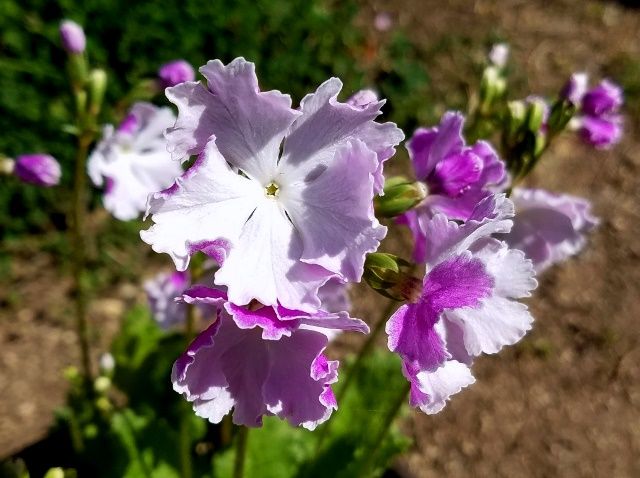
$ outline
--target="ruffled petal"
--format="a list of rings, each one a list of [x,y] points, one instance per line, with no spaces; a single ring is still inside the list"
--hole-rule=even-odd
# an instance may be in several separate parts
[[[321,164],[329,163],[339,147],[352,140],[361,140],[375,153],[378,160],[374,175],[374,185],[376,192],[381,191],[384,184],[383,163],[395,153],[395,148],[404,138],[402,131],[393,123],[378,123],[373,120],[382,112],[380,110],[385,101],[373,101],[363,106],[355,106],[337,101],[337,97],[342,87],[342,82],[336,78],[331,78],[320,85],[316,92],[308,95],[302,100],[300,108],[302,115],[293,125],[285,143],[282,161],[286,166],[287,182],[305,177]]]
[[[512,197],[516,206],[517,210],[512,231],[508,234],[501,236],[511,247],[522,250],[533,262],[539,273],[554,264],[562,261],[580,252],[587,242],[586,235],[599,224],[599,220],[591,214],[591,205],[586,199],[564,194],[555,194],[539,189],[524,189],[518,188],[513,191]]]
[[[305,178],[283,186],[280,196],[286,210],[302,239],[303,248],[301,260],[308,263],[318,265],[337,274],[344,280],[359,281],[362,275],[365,255],[369,252],[375,251],[386,234],[386,227],[380,225],[373,213],[372,205],[373,191],[372,175],[376,167],[376,156],[363,142],[355,140],[343,145],[335,154],[335,158],[325,165],[321,164]]]
[[[469,367],[464,364],[453,360],[449,360],[436,370],[429,372],[423,371],[403,361],[403,373],[411,385],[410,396],[410,404],[427,414],[434,414],[440,412],[445,406],[447,401],[455,394],[475,382],[474,378]]]
[[[216,135],[219,150],[229,162],[265,185],[271,180],[278,159],[279,149],[285,134],[300,113],[292,109],[290,97],[277,91],[260,92],[254,64],[241,58],[237,58],[226,66],[217,59],[209,62],[199,70],[208,81],[207,89],[197,83],[189,82],[167,89],[167,98],[178,106],[179,114],[177,124],[166,132],[170,151],[180,157],[201,152],[211,135]]]
[[[205,152],[191,168],[180,177],[172,187],[150,197],[147,210],[155,224],[149,229],[140,233],[143,240],[152,246],[154,251],[168,253],[172,258],[178,270],[186,270],[190,259],[190,245],[202,241],[225,240],[234,245],[243,227],[257,206],[259,200],[263,195],[262,189],[256,182],[234,172],[229,166],[216,147],[216,143],[213,139],[208,144]],[[233,257],[234,251],[233,246],[228,257]]]

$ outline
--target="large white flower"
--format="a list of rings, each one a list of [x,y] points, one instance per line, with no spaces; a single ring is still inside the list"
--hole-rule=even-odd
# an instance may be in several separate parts
[[[199,153],[198,161],[170,188],[153,196],[147,210],[156,224],[140,235],[156,251],[169,253],[180,271],[187,268],[191,254],[199,250],[225,257],[215,278],[216,284],[228,286],[229,300],[236,304],[246,304],[255,299],[266,305],[281,304],[289,308],[313,310],[319,306],[317,289],[333,275],[345,281],[359,281],[362,275],[365,254],[375,250],[386,233],[373,214],[372,199],[382,179],[381,163],[390,157],[403,134],[394,124],[373,122],[384,102],[376,102],[360,107],[337,102],[341,82],[334,78],[323,83],[316,92],[305,97],[299,110],[292,109],[290,97],[276,91],[260,92],[252,63],[240,58],[226,66],[218,61],[210,62],[200,70],[208,81],[208,87],[191,81],[166,90],[168,98],[178,106],[179,116],[175,127],[168,130],[169,148],[177,158]]]

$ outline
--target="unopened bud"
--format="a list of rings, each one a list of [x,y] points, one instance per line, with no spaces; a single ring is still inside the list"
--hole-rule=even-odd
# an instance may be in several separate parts
[[[533,97],[533,98],[528,99],[527,120],[527,126],[529,130],[535,133],[540,130],[545,121],[545,118],[548,108],[545,102],[542,98]]]
[[[65,478],[65,474],[64,470],[60,467],[55,467],[57,468],[52,468],[48,470],[44,476],[44,478]]]
[[[410,300],[411,301],[418,299],[422,289],[422,281],[412,276],[403,270],[411,266],[408,262],[392,254],[384,253],[372,253],[367,255],[365,262],[365,267],[364,278],[368,285],[377,292],[389,298],[400,301]]]
[[[502,75],[499,68],[495,66],[488,66],[483,72],[480,87],[480,100],[481,108],[487,109],[498,99],[503,96],[506,90],[506,81]]]
[[[107,83],[107,76],[105,71],[101,69],[93,69],[89,75],[89,87],[90,109],[90,113],[95,116],[99,113],[103,101]]]
[[[96,399],[95,404],[97,409],[103,412],[108,412],[112,410],[113,409],[113,405],[112,404],[107,397],[103,396]]]
[[[555,134],[561,132],[569,123],[575,114],[577,109],[575,105],[571,101],[564,99],[559,99],[552,106],[548,121],[548,126],[550,134]]]
[[[499,43],[492,46],[491,50],[488,56],[490,62],[495,66],[502,69],[506,66],[508,59],[510,51],[510,46],[506,43]]]
[[[65,20],[61,22],[59,30],[61,42],[64,49],[71,54],[80,54],[84,52],[86,45],[86,39],[84,31],[82,27],[76,23],[70,20]]]
[[[375,212],[378,217],[384,217],[391,218],[399,215],[411,209],[421,202],[426,197],[427,193],[426,185],[421,182],[410,182],[403,178],[398,181],[393,178],[385,184],[384,191],[384,195],[376,197],[374,201]]]
[[[99,376],[94,382],[94,390],[99,393],[104,393],[110,389],[111,385],[111,381],[108,377],[104,376]]]
[[[523,125],[525,121],[527,110],[524,101],[512,101],[508,103],[508,131],[510,135],[514,135]]]
[[[60,165],[52,156],[45,154],[30,154],[17,157],[13,166],[13,174],[24,183],[32,184],[37,186],[46,187],[50,187],[59,184],[62,172]]]
[[[103,353],[99,359],[99,367],[102,373],[106,374],[110,374],[114,370],[115,366],[115,360],[112,354],[108,353]]]
[[[158,77],[161,89],[175,86],[181,83],[195,80],[195,71],[191,64],[184,60],[180,59],[172,61],[161,66],[158,72]]]

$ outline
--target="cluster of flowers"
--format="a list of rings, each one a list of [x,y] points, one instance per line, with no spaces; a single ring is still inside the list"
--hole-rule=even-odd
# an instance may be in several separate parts
[[[340,80],[329,78],[294,109],[290,97],[278,91],[260,91],[253,64],[239,58],[226,65],[215,59],[199,69],[207,84],[196,81],[192,66],[180,60],[161,66],[156,82],[179,111],[137,102],[119,126],[105,126],[102,138],[88,160],[88,174],[96,186],[104,187],[104,206],[118,219],[130,221],[144,212],[155,223],[140,235],[156,252],[169,254],[178,270],[145,283],[154,316],[163,328],[184,322],[187,304],[197,305],[210,322],[173,366],[173,388],[191,402],[196,413],[216,423],[233,410],[233,421],[239,425],[260,426],[265,415],[275,415],[295,425],[312,429],[329,418],[337,403],[331,387],[338,379],[338,363],[324,355],[328,342],[339,331],[369,332],[366,322],[349,316],[348,285],[362,280],[367,255],[377,251],[388,230],[374,215],[374,198],[385,193],[384,165],[405,136],[395,124],[376,122],[384,103],[370,90],[362,90],[343,103],[337,99],[342,87]],[[395,223],[408,226],[414,238],[413,262],[426,266],[423,281],[404,292],[406,300],[386,323],[389,350],[402,357],[402,372],[411,386],[410,404],[429,414],[439,412],[451,396],[473,382],[472,360],[483,353],[492,354],[522,339],[534,321],[522,300],[536,287],[536,273],[579,252],[597,221],[585,199],[512,185],[505,164],[485,140],[468,146],[463,136],[464,116],[458,112],[447,112],[436,127],[418,129],[406,144],[424,199],[395,218]],[[598,147],[607,147],[621,138],[621,89],[607,81],[588,91],[586,75],[575,74],[561,94],[580,114],[572,121],[587,141]],[[60,179],[60,166],[48,155],[18,157],[14,174],[34,184],[53,185]],[[81,27],[64,21],[60,30],[64,48],[72,55],[82,55],[86,43]],[[206,254],[209,273],[198,283],[192,283],[187,270],[193,254]],[[491,51],[493,68],[504,69],[509,50],[504,44]]]
[[[388,229],[374,215],[373,199],[384,190],[383,166],[405,135],[393,124],[375,122],[383,104],[371,90],[360,91],[344,103],[337,100],[342,84],[330,78],[293,110],[290,97],[277,91],[260,92],[253,64],[239,58],[227,65],[213,60],[199,70],[208,82],[185,81],[166,89],[167,98],[178,107],[177,119],[169,109],[138,103],[118,128],[109,127],[89,160],[89,173],[96,185],[105,185],[104,205],[119,219],[132,219],[145,209],[155,224],[140,235],[157,252],[171,255],[178,272],[160,275],[145,285],[155,317],[164,328],[184,321],[187,304],[196,304],[212,322],[173,365],[173,385],[191,402],[196,413],[216,423],[232,411],[234,423],[259,427],[264,415],[274,415],[311,429],[328,418],[337,405],[331,386],[338,378],[338,361],[329,361],[323,352],[336,330],[368,332],[367,324],[349,316],[345,285],[362,279],[366,255],[377,250]],[[474,381],[470,367],[475,356],[495,353],[521,339],[534,321],[521,300],[536,287],[535,273],[578,252],[585,245],[585,234],[597,224],[587,200],[538,190],[514,188],[509,199],[504,193],[511,186],[504,163],[488,142],[467,145],[463,137],[464,116],[449,111],[437,127],[418,129],[407,144],[415,173],[427,195],[417,206],[397,217],[395,223],[407,225],[414,235],[413,262],[427,266],[423,282],[387,322],[388,348],[402,358],[402,371],[411,385],[410,403],[427,413],[439,412],[449,397]],[[186,272],[192,255],[203,252],[215,266],[204,283],[192,284]]]

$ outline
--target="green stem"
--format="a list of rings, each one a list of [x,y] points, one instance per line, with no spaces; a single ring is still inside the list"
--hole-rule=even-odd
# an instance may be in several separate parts
[[[243,478],[244,474],[245,463],[247,451],[247,447],[249,428],[244,426],[240,426],[238,430],[235,456],[233,472],[233,478]]]
[[[189,403],[185,401],[181,404],[182,416],[180,423],[179,443],[180,451],[180,456],[181,478],[192,478],[192,461],[191,448],[190,417],[193,412]]]
[[[406,382],[383,418],[382,424],[367,450],[364,454],[366,458],[363,471],[359,476],[366,477],[373,471],[372,468],[375,464],[382,445],[390,430],[394,422],[401,410],[403,405],[406,401],[410,390],[410,383]]]
[[[83,133],[78,140],[78,148],[76,156],[72,208],[72,243],[74,248],[73,255],[73,270],[75,293],[75,304],[76,330],[80,347],[83,376],[87,383],[92,384],[92,373],[87,318],[87,281],[85,275],[86,262],[85,237],[85,220],[87,204],[86,161],[89,146],[93,140],[90,134]]]
[[[337,401],[339,404],[345,396],[355,378],[359,374],[365,359],[371,351],[379,336],[385,328],[386,322],[398,302],[390,300],[384,310],[379,320],[360,349],[353,364],[346,370],[345,379],[337,394]],[[318,458],[322,446],[329,433],[331,421],[328,421],[320,431],[316,445],[315,458]]]

